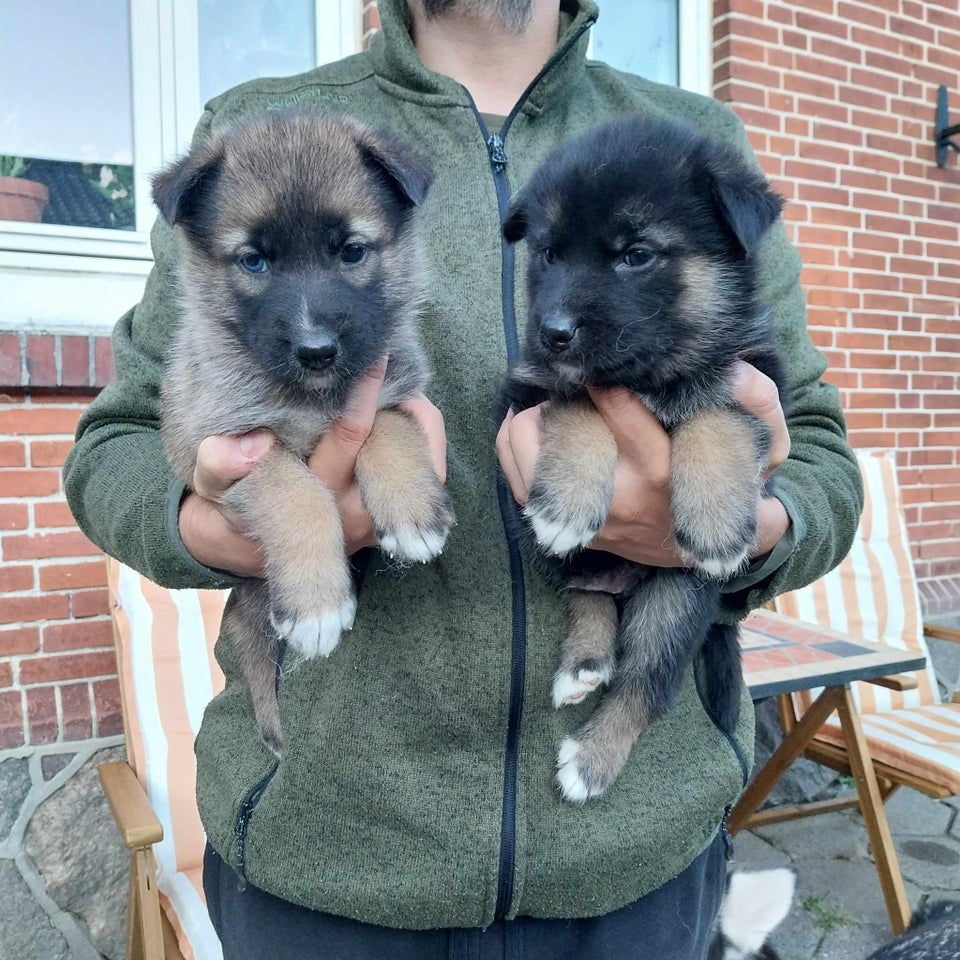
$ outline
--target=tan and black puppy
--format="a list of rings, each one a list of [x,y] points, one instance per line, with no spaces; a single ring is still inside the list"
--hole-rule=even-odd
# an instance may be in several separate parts
[[[752,546],[770,439],[767,426],[735,404],[730,391],[731,368],[738,359],[747,360],[785,387],[769,319],[755,297],[755,248],[782,208],[761,174],[733,151],[678,123],[631,118],[600,127],[556,149],[513,202],[503,225],[507,241],[527,240],[530,309],[522,362],[509,375],[500,406],[521,409],[549,400],[541,419],[542,447],[519,535],[536,564],[563,591],[567,620],[561,665],[554,682],[555,706],[578,702],[603,683],[610,687],[594,716],[559,747],[558,780],[565,798],[578,803],[603,794],[617,777],[638,737],[675,702],[684,669],[702,648],[706,670],[706,705],[717,724],[729,734],[737,720],[741,682],[736,628],[712,625],[719,605],[719,582],[742,569]],[[604,526],[612,501],[617,450],[614,438],[590,401],[585,387],[624,386],[640,397],[672,436],[670,487],[676,538],[689,569],[647,568],[586,547]]]
[[[239,587],[224,620],[250,688],[263,741],[279,753],[282,740],[275,688],[275,663],[281,639],[304,658],[329,655],[353,622],[356,604],[338,510],[332,495],[304,463],[326,428],[344,413],[354,384],[380,357],[389,356],[376,422],[357,459],[357,481],[383,550],[401,560],[426,562],[441,552],[453,519],[448,493],[432,469],[425,435],[413,419],[392,407],[425,386],[429,373],[416,333],[424,279],[415,214],[433,179],[427,163],[407,148],[352,121],[309,114],[273,115],[215,136],[156,177],[152,192],[163,217],[177,228],[182,253],[179,279],[182,313],[164,379],[162,433],[168,455],[181,479],[192,482],[198,449],[204,437],[269,428],[280,441],[251,474],[230,487],[223,501],[241,516],[266,556],[266,581],[251,580]]]

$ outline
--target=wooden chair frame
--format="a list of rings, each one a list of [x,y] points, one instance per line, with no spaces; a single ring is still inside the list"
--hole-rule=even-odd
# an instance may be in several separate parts
[[[98,774],[122,841],[130,852],[130,878],[127,916],[125,960],[184,960],[173,927],[161,908],[156,878],[156,861],[152,847],[163,839],[163,828],[152,807],[150,801],[133,768],[125,760],[98,764]],[[131,743],[127,713],[123,710],[125,743]],[[119,632],[114,618],[113,623],[115,646],[120,644]]]
[[[936,799],[942,799],[952,794],[943,785],[871,758],[851,689],[848,685],[827,687],[799,719],[791,695],[782,693],[778,698],[779,715],[785,738],[738,801],[729,819],[729,830],[734,834],[744,829],[811,816],[857,806],[863,815],[893,932],[899,935],[910,925],[911,912],[883,804],[901,786],[908,786]],[[757,809],[791,764],[801,755],[852,777],[856,786],[856,796],[789,806],[761,812]],[[817,733],[834,709],[838,712],[844,739],[844,746],[817,739]],[[925,624],[925,636],[960,643],[960,629]],[[871,681],[879,685],[901,690],[914,688],[917,682],[910,677],[896,675]],[[960,692],[952,701],[960,703]]]

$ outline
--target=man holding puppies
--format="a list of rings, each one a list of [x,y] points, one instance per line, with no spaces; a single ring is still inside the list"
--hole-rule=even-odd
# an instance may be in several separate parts
[[[604,120],[636,112],[682,119],[749,152],[741,126],[720,104],[585,61],[588,32],[598,13],[590,0],[379,0],[383,29],[368,52],[299,77],[251,82],[212,101],[200,123],[198,138],[266,110],[298,107],[345,113],[389,130],[431,159],[437,182],[421,214],[432,284],[421,334],[435,373],[430,396],[407,403],[429,437],[438,473],[447,475],[459,521],[440,560],[397,579],[380,575],[373,532],[353,479],[353,464],[372,424],[383,367],[371,369],[357,387],[353,410],[323,438],[308,463],[338,498],[348,548],[364,571],[355,630],[342,641],[358,652],[352,672],[338,668],[337,657],[305,664],[283,678],[279,694],[288,747],[280,764],[258,741],[250,703],[228,650],[220,649],[228,688],[208,708],[197,743],[199,808],[210,843],[204,865],[208,905],[228,958],[634,958],[702,958],[723,887],[722,817],[744,784],[752,751],[752,716],[747,697],[735,738],[724,738],[703,710],[692,671],[674,710],[645,734],[609,796],[579,808],[563,802],[552,785],[555,744],[578,720],[552,708],[550,687],[559,638],[559,606],[552,590],[523,566],[501,516],[511,505],[497,490],[499,465],[517,502],[525,501],[538,451],[537,410],[506,418],[492,447],[487,414],[508,360],[515,356],[518,309],[513,252],[502,245],[498,229],[506,200],[558,142]],[[219,499],[230,484],[252,470],[273,441],[266,433],[206,440],[189,494],[167,466],[158,434],[160,370],[176,312],[171,297],[177,251],[169,228],[159,223],[154,233],[155,266],[142,303],[119,322],[114,340],[117,377],[85,415],[67,469],[68,496],[81,527],[104,549],[169,587],[226,587],[263,573],[261,553]],[[772,310],[794,397],[788,422],[771,383],[743,363],[736,372],[736,398],[774,430],[768,470],[778,469],[778,496],[758,502],[758,536],[750,569],[725,587],[724,616],[732,622],[779,593],[811,581],[838,562],[849,547],[862,499],[857,468],[847,445],[837,391],[819,381],[826,365],[807,337],[798,258],[777,224],[760,249],[761,298]],[[671,439],[637,398],[619,389],[591,394],[619,443],[619,464],[611,519],[592,547],[655,566],[678,565],[667,485]]]

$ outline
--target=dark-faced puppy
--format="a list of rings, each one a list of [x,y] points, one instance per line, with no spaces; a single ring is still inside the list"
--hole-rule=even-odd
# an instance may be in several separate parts
[[[354,621],[355,602],[337,504],[304,462],[327,427],[344,413],[352,387],[378,359],[389,356],[377,419],[356,463],[358,485],[384,551],[403,560],[428,561],[441,551],[453,519],[448,496],[432,468],[425,436],[413,419],[392,407],[424,386],[429,372],[415,332],[424,283],[415,214],[433,179],[428,164],[405,147],[349,119],[275,114],[215,136],[154,179],[154,198],[165,220],[176,226],[181,249],[180,286],[183,315],[171,349],[163,387],[163,437],[168,455],[182,481],[191,485],[200,444],[207,436],[270,429],[280,441],[250,475],[232,485],[223,497],[263,547],[267,578],[238,586],[224,619],[253,696],[259,730],[266,744],[278,752],[282,742],[275,689],[276,648],[282,639],[304,658],[329,655]]]
[[[507,241],[528,240],[529,315],[522,362],[509,375],[501,405],[522,409],[549,399],[541,424],[543,446],[525,510],[527,549],[563,592],[568,616],[561,665],[553,685],[556,706],[579,701],[602,683],[611,686],[595,715],[559,748],[558,779],[565,798],[578,802],[603,794],[618,775],[635,740],[676,700],[683,671],[698,650],[704,651],[708,710],[725,731],[733,730],[739,708],[740,672],[736,628],[713,625],[719,602],[718,582],[742,569],[755,539],[756,514],[770,440],[767,427],[736,405],[730,390],[731,367],[739,358],[751,362],[783,388],[784,380],[767,314],[756,300],[755,248],[782,208],[761,174],[735,152],[677,123],[631,118],[598,128],[556,149],[513,202],[503,226]],[[588,398],[586,386],[626,387],[643,400],[671,435],[670,492],[677,540],[688,569],[643,568],[608,554],[582,550],[604,526],[612,499],[617,449],[612,435]]]

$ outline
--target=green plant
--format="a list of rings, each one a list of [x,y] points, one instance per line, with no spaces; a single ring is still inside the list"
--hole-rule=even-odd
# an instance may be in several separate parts
[[[18,156],[0,154],[0,176],[9,177],[21,177],[26,170],[28,162],[25,158]]]
[[[822,899],[811,894],[800,899],[802,908],[810,913],[815,923],[825,932],[829,932],[843,926],[847,926],[856,923],[855,918],[844,912],[831,906]]]
[[[96,191],[107,200],[110,205],[111,226],[118,229],[133,229],[135,225],[135,208],[133,174],[133,167],[126,165],[92,164],[82,164],[82,171]]]

